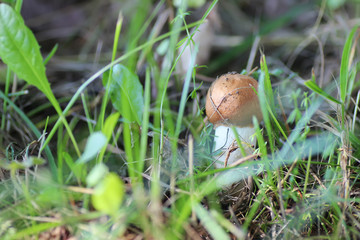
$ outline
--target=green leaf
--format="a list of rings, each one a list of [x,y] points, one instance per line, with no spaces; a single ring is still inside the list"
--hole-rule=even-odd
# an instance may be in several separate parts
[[[108,167],[104,164],[102,163],[98,163],[100,164],[95,165],[93,169],[90,172],[86,178],[86,182],[89,187],[93,187],[94,186],[98,183],[100,182],[100,181],[109,171]]]
[[[106,120],[102,132],[105,136],[107,139],[107,141],[109,141],[115,127],[118,120],[120,116],[120,113],[117,112],[110,115]]]
[[[353,38],[358,26],[355,26],[351,31],[348,36],[346,41],[344,47],[341,60],[340,75],[340,96],[343,103],[345,103],[345,98],[346,100],[348,82],[349,70],[350,57],[352,45]]]
[[[275,105],[274,100],[273,91],[271,83],[270,76],[267,65],[265,55],[262,55],[260,63],[261,67],[261,70],[264,74],[264,87],[265,93],[271,109],[273,112],[275,109]]]
[[[269,104],[272,104],[274,100],[273,99],[273,93],[272,91],[270,79],[264,55],[263,56],[261,62],[261,68],[262,70],[259,77],[258,90],[257,94],[258,94],[259,101],[260,107],[263,117],[263,119],[269,138],[270,149],[273,151],[274,147],[273,144],[273,140],[274,136],[273,129],[271,123],[270,115],[273,109],[275,109]]]
[[[342,103],[336,99],[322,89],[312,80],[307,80],[309,81],[305,81],[305,84],[308,88],[317,93],[323,97],[335,103],[340,104]]]
[[[100,153],[98,157],[98,161],[101,162],[105,153],[106,149],[106,144],[108,144],[117,122],[120,116],[120,114],[121,113],[117,112],[112,114],[106,119],[104,126],[102,130],[102,132],[106,138],[106,143],[104,147],[102,148]]]
[[[122,202],[125,192],[125,188],[124,184],[118,175],[114,173],[110,173],[105,176],[102,182],[99,183],[96,187],[91,199],[92,199],[92,203],[95,209],[110,215],[112,215],[117,212]]]
[[[16,73],[19,78],[23,79],[28,83],[35,86],[47,96],[53,95],[51,91],[50,86],[45,73],[45,67],[43,63],[43,59],[40,52],[40,48],[33,34],[29,28],[27,28],[20,14],[19,14],[7,4],[0,4],[0,56],[2,60],[12,71]]]
[[[107,80],[110,79],[110,86],[109,90],[111,100],[114,106],[127,120],[131,122],[135,121],[140,125],[142,117],[144,103],[143,88],[141,84],[137,75],[129,70],[128,68],[121,64],[118,64],[113,67],[112,74],[108,79],[108,74],[104,74],[103,79],[103,85],[106,86]],[[128,108],[130,112],[125,112]]]
[[[230,237],[209,212],[203,208],[200,204],[197,204],[193,206],[196,214],[200,220],[202,224],[209,232],[213,238],[214,239],[224,239],[224,240],[228,239],[230,240]]]
[[[335,10],[340,7],[344,5],[346,1],[347,0],[327,0],[327,2],[326,3],[330,10]]]
[[[66,152],[62,152],[62,156],[68,166],[73,174],[74,174],[78,181],[80,182],[82,178],[83,165],[75,164],[70,154]]]
[[[83,153],[79,159],[78,159],[77,163],[84,163],[89,161],[95,157],[101,149],[106,143],[106,138],[103,133],[99,132],[94,132],[94,133],[90,135],[86,144],[85,149]]]

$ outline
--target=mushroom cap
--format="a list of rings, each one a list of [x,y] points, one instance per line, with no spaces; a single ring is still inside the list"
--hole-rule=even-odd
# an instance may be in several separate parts
[[[208,91],[206,101],[206,114],[210,122],[216,126],[221,125],[230,126],[228,125],[233,125],[237,127],[241,127],[252,126],[252,117],[255,115],[260,122],[262,120],[262,116],[259,103],[259,100],[256,92],[258,88],[258,84],[256,80],[249,76],[232,72],[223,75],[213,82]]]

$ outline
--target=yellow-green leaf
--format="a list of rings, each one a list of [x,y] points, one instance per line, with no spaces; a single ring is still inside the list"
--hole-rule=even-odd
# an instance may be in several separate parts
[[[118,175],[114,173],[108,173],[105,177],[95,188],[94,192],[92,196],[92,203],[95,209],[102,212],[107,214],[112,215],[117,212],[120,207],[123,200],[124,195],[125,191],[125,187],[124,184]]]

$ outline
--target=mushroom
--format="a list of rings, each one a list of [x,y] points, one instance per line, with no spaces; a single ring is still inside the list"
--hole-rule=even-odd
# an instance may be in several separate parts
[[[214,151],[222,150],[221,155],[215,165],[217,167],[225,166],[234,162],[240,158],[245,157],[241,152],[241,148],[236,147],[236,137],[233,130],[234,128],[247,155],[251,154],[252,147],[256,142],[256,138],[252,136],[255,132],[252,122],[253,115],[261,122],[262,116],[258,97],[256,93],[258,86],[257,81],[251,77],[246,75],[242,75],[235,72],[231,72],[221,76],[213,82],[208,91],[206,101],[206,114],[209,121],[213,124],[215,128]]]

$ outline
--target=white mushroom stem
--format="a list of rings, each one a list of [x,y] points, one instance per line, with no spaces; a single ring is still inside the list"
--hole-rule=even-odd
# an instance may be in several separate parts
[[[227,166],[233,163],[239,159],[248,155],[252,154],[253,150],[252,146],[253,147],[256,143],[255,129],[252,127],[241,127],[243,128],[237,127],[233,128],[225,126],[219,126],[215,129],[214,150],[215,151],[221,150],[219,154],[216,158],[217,160],[215,166],[218,168],[224,167],[225,162],[227,157]],[[241,149],[238,147],[233,129],[235,129],[245,151],[245,156],[241,153]],[[233,146],[237,147],[236,150],[232,151],[228,154]],[[235,145],[232,144],[235,143]]]

